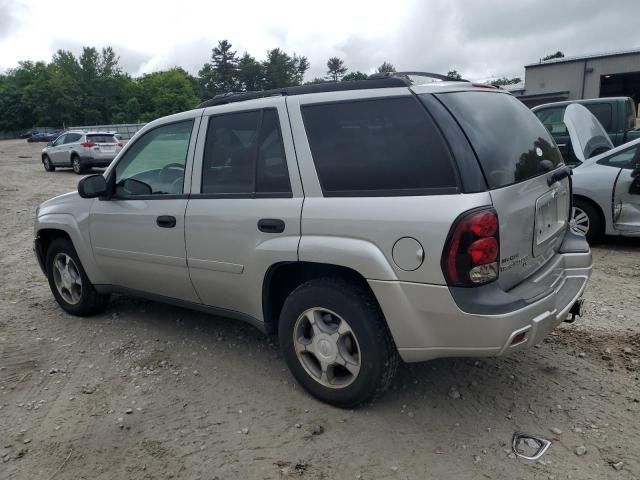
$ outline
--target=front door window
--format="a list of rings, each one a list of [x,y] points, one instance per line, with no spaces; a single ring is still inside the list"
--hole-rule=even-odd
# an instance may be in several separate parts
[[[162,126],[148,131],[131,146],[115,167],[115,196],[121,198],[137,197],[147,195],[178,195],[184,192],[184,179],[187,154],[194,120],[189,120]]]

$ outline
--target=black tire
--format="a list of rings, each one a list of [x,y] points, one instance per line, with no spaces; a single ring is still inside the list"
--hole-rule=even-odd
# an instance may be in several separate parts
[[[55,167],[51,162],[50,158],[45,154],[42,159],[44,169],[48,172],[53,172],[55,171]]]
[[[110,295],[99,294],[91,283],[82,265],[72,244],[68,239],[63,238],[59,238],[52,241],[47,251],[45,263],[49,285],[54,297],[60,306],[66,311],[71,314],[79,316],[88,316],[102,311],[107,305],[109,301]],[[74,262],[82,284],[80,298],[77,303],[69,303],[61,294],[56,285],[54,277],[54,260],[58,254],[64,254],[69,256]]]
[[[297,381],[311,394],[322,401],[343,408],[351,408],[366,402],[372,402],[389,387],[400,363],[400,358],[380,308],[371,293],[361,286],[338,278],[320,278],[306,282],[294,290],[285,301],[279,320],[279,341],[286,363]],[[307,371],[296,353],[293,339],[295,326],[302,313],[313,308],[321,308],[334,312],[345,320],[355,336],[359,351],[360,369],[353,382],[341,388],[331,388],[323,385]]]
[[[72,167],[74,172],[79,175],[84,174],[85,170],[85,168],[81,160],[78,155],[74,155],[71,157],[71,161]]]
[[[585,235],[587,240],[590,244],[594,244],[600,241],[604,234],[604,222],[600,211],[591,202],[578,198],[574,198],[573,205],[574,209],[571,216],[575,216],[575,213],[581,211],[585,213],[588,218],[588,229]],[[577,230],[581,233],[585,232]]]

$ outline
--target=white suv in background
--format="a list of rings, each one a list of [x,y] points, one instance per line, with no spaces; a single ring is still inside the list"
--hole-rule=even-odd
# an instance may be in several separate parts
[[[42,150],[42,160],[45,170],[49,172],[55,171],[56,167],[71,167],[76,174],[81,174],[92,167],[107,167],[124,146],[112,133],[102,132],[67,131],[51,142]]]

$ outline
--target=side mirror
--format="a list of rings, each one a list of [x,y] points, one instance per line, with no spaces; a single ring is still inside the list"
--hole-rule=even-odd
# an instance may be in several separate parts
[[[124,192],[129,195],[152,195],[152,188],[148,184],[138,180],[132,178],[128,178],[123,181],[118,187],[119,188],[121,187]]]
[[[107,194],[107,182],[103,175],[97,174],[88,176],[80,180],[78,184],[78,193],[83,198],[93,198],[103,196]]]
[[[640,177],[640,164],[637,164],[633,170],[632,169],[631,176],[632,178],[636,178]]]

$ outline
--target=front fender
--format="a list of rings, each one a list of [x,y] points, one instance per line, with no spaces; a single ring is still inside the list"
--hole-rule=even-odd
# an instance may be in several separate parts
[[[398,278],[394,270],[381,250],[371,242],[361,239],[333,236],[311,235],[307,236],[303,235],[299,247],[299,256],[302,261],[332,264],[349,268],[359,273],[366,279],[385,280],[397,280]]]
[[[94,284],[107,283],[106,279],[100,271],[95,262],[91,248],[87,217],[78,222],[74,215],[63,213],[53,213],[41,215],[37,218],[35,228],[36,242],[42,230],[56,230],[61,231],[67,234],[71,240],[89,280]]]

